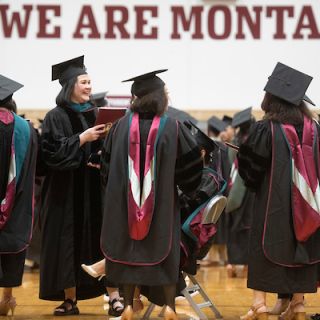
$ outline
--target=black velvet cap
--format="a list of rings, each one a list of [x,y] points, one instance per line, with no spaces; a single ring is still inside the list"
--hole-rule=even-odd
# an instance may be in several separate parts
[[[13,93],[23,87],[23,85],[2,75],[0,75],[0,105],[3,104],[4,104],[9,101],[12,97]]]
[[[208,126],[209,130],[219,133],[225,130],[227,126],[228,125],[217,117],[216,116],[212,116],[212,117],[208,119]]]
[[[284,100],[297,106],[304,100],[313,105],[315,105],[305,94],[307,89],[311,82],[313,78],[310,76],[294,69],[279,62],[278,62],[269,78],[264,90],[269,93]]]
[[[231,126],[233,118],[229,116],[225,115],[224,115],[222,119],[223,122],[227,124],[227,126]]]
[[[163,88],[165,84],[160,78],[156,76],[158,74],[166,71],[169,69],[161,69],[144,74],[125,80],[121,81],[124,82],[133,81],[133,83],[131,89],[131,94],[136,96],[140,98],[156,90]]]
[[[187,121],[187,124],[185,121],[185,124],[191,131],[197,143],[200,148],[204,148],[207,152],[211,152],[216,148],[218,147],[216,143],[201,130],[191,121]]]
[[[91,103],[97,107],[103,107],[107,105],[108,103],[107,99],[106,98],[107,91],[103,92],[97,93],[91,95],[90,100]]]
[[[78,57],[59,63],[52,66],[52,81],[59,79],[59,83],[63,86],[67,81],[71,80],[71,79],[80,75],[87,74],[86,70],[84,66],[84,55]]]
[[[251,121],[252,115],[252,107],[249,107],[235,114],[233,118],[231,126],[235,128],[240,126],[250,121]]]

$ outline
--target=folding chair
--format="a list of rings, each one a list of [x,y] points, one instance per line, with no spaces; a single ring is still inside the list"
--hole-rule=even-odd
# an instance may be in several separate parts
[[[189,285],[185,289],[180,292],[185,297],[189,304],[197,315],[200,320],[208,320],[208,317],[203,313],[201,309],[206,308],[210,308],[214,314],[216,319],[223,319],[221,314],[194,276],[183,272],[183,275],[186,280],[187,276],[190,280]],[[205,224],[216,223],[224,209],[227,201],[226,197],[219,195],[212,198],[206,205],[203,211],[202,216],[202,223]],[[155,304],[151,303],[144,314],[142,320],[148,320],[155,307]],[[201,303],[196,303],[193,299],[190,293],[195,291],[199,292],[204,301]],[[159,316],[163,316],[165,306],[163,307],[159,315]]]

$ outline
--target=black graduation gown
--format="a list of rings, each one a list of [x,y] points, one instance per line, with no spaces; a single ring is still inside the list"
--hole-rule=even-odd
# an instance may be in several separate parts
[[[254,198],[254,194],[248,189],[243,186],[243,182],[240,176],[235,179],[237,179],[237,183],[232,186],[233,190],[229,190],[229,195],[228,202],[233,195],[239,196],[240,190],[238,190],[238,187],[245,189],[240,192],[244,192],[243,197],[241,204],[241,206],[236,209],[231,211],[228,209],[229,205],[227,203],[226,212],[228,216],[228,237],[227,241],[228,263],[235,265],[239,264],[242,265],[248,265],[248,246],[250,230],[252,219]],[[246,136],[238,136],[235,140],[234,144],[240,145],[246,138]],[[231,155],[235,153],[232,150]]]
[[[238,155],[239,163],[239,172],[245,181],[247,186],[254,190],[256,194],[254,205],[254,212],[249,245],[248,287],[257,290],[278,293],[300,293],[317,292],[317,264],[297,264],[301,247],[307,252],[311,261],[318,261],[320,254],[320,235],[318,231],[305,243],[298,243],[295,238],[293,226],[290,191],[291,182],[290,165],[290,153],[282,134],[279,124],[274,123],[275,132],[273,141],[269,121],[265,120],[256,123],[248,139],[241,147]],[[267,204],[271,175],[273,179],[270,195],[269,211],[267,214]],[[274,151],[276,160],[271,171],[271,160]],[[299,135],[299,128],[295,127]]]
[[[143,240],[137,241],[130,238],[128,228],[127,198],[128,178],[128,143],[129,115],[125,115],[110,131],[103,147],[101,172],[104,189],[104,215],[101,242],[102,248],[107,260],[107,277],[110,281],[122,284],[131,284],[153,286],[160,286],[177,283],[179,273],[180,251],[180,218],[177,185],[185,192],[189,194],[195,191],[201,180],[201,170],[203,166],[199,150],[194,139],[186,127],[172,118],[168,118],[157,145],[156,161],[156,184],[155,207],[149,233]],[[152,119],[141,119],[142,115],[139,120],[141,141],[142,145],[146,144],[147,137]],[[141,148],[145,151],[145,146]],[[137,261],[141,265],[136,265]]]
[[[79,134],[88,128],[93,126],[95,119],[95,111],[78,113],[69,108],[64,108],[57,106],[45,116],[42,128],[41,148],[42,156],[47,168],[42,190],[41,218],[42,228],[42,240],[40,274],[40,298],[47,300],[64,300],[64,288],[76,287],[78,300],[87,299],[99,296],[106,291],[102,282],[97,281],[84,272],[81,268],[81,263],[91,264],[102,258],[99,242],[102,221],[100,179],[99,170],[87,166],[87,161],[91,152],[96,152],[99,147],[100,142],[87,143],[80,147]]]
[[[35,131],[29,122],[17,116],[20,123],[26,130],[17,130],[15,133],[15,140],[27,143],[27,147],[19,178],[17,182],[15,196],[14,205],[9,220],[0,232],[0,287],[15,287],[21,285],[24,267],[26,249],[31,239],[33,216],[33,191],[37,150],[37,137]],[[15,124],[9,125],[5,125],[0,122],[0,165],[2,174],[0,180],[0,200],[1,202],[5,194],[8,178],[8,174],[3,174],[8,172],[11,149],[11,139]],[[14,150],[16,158],[22,158],[18,150]],[[29,142],[25,134],[28,129],[29,133],[28,136]]]

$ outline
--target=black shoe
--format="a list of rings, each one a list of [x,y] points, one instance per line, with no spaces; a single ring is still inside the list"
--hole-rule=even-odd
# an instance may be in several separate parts
[[[121,315],[124,310],[124,307],[121,302],[120,299],[116,298],[111,301],[109,301],[109,309],[108,314],[116,317],[122,316]],[[121,303],[121,306],[115,306],[115,302],[116,303],[119,302]]]
[[[56,308],[55,307],[54,314],[56,316],[60,316],[75,315],[79,315],[79,310],[77,306],[77,301],[74,301],[70,299],[66,299],[61,305]],[[58,309],[62,309],[63,310],[58,310]],[[71,310],[70,308],[71,305]]]
[[[311,319],[314,320],[320,320],[320,314],[316,313],[316,314],[310,316]]]

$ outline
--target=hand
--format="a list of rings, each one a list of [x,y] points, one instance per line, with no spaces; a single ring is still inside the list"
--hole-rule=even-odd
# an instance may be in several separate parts
[[[79,135],[80,141],[80,146],[87,142],[91,142],[96,140],[100,138],[100,137],[105,131],[105,125],[103,124],[101,124],[88,129]]]

